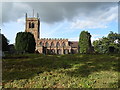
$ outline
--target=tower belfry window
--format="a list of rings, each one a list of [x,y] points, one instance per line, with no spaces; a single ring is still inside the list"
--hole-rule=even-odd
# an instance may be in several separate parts
[[[29,22],[29,28],[34,28],[34,23]]]
[[[32,28],[34,28],[34,23],[32,23]]]
[[[29,28],[31,28],[31,22],[29,22]]]

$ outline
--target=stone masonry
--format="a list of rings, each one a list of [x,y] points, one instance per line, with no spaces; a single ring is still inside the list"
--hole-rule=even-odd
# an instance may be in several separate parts
[[[40,26],[40,19],[38,17],[34,17],[30,18],[30,17],[28,18],[26,13],[26,19],[25,32],[31,32],[34,36],[36,43],[36,51],[37,51],[42,54],[64,54],[77,53],[78,51],[78,42],[76,43],[68,41],[68,39],[61,39],[63,38],[58,39],[54,38],[56,39],[48,38],[40,38],[39,33],[40,35],[40,30],[39,32]],[[74,46],[75,43],[77,46]]]

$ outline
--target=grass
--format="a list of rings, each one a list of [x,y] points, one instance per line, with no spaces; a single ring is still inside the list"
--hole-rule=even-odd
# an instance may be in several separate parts
[[[114,54],[112,55],[82,55],[78,54],[72,55],[49,55],[31,54],[27,54],[23,55],[18,55],[6,56],[6,58],[2,60],[4,62],[2,63],[3,77],[2,75],[3,81],[2,79],[3,88],[118,88],[118,73],[120,74],[118,70],[118,62],[120,59],[119,55]]]

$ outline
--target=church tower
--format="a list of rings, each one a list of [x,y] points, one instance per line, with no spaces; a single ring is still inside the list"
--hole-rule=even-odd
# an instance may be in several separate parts
[[[39,35],[40,21],[37,13],[37,17],[34,17],[34,13],[33,12],[33,17],[27,17],[27,12],[26,14],[26,19],[25,32],[31,32],[34,36],[36,43],[36,45],[39,37],[40,39]]]

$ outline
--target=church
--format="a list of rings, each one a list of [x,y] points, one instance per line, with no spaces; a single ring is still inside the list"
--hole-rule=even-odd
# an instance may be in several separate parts
[[[34,36],[36,44],[36,51],[40,53],[41,54],[73,54],[78,53],[78,42],[74,41],[68,41],[68,39],[58,38],[59,39],[55,38],[54,39],[52,38],[41,38],[40,35],[40,22],[41,24],[39,17],[37,13],[37,17],[34,17],[34,14],[33,17],[28,17],[26,12],[26,21],[25,28],[25,32],[31,32]]]

